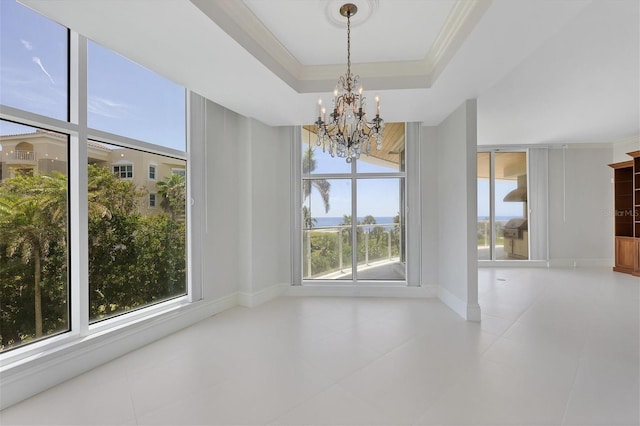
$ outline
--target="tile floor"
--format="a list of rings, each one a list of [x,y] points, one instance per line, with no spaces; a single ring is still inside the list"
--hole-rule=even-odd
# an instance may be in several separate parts
[[[1,412],[0,424],[103,424],[122,425],[251,424],[294,425],[639,425],[640,279],[602,269],[481,269],[479,273],[482,324],[465,322],[437,300],[353,298],[280,298],[253,309],[234,308],[111,362]]]

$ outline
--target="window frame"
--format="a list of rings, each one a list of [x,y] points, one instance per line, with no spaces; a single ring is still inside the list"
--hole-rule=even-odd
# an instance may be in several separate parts
[[[292,207],[292,248],[294,255],[292,270],[292,282],[294,286],[310,287],[314,286],[359,287],[416,287],[421,286],[420,278],[419,253],[419,238],[410,238],[411,230],[420,234],[419,214],[410,214],[407,201],[410,193],[410,188],[417,187],[413,183],[417,177],[417,173],[419,161],[419,144],[409,143],[410,139],[419,138],[419,125],[415,123],[405,123],[405,167],[403,171],[376,172],[357,172],[357,160],[351,164],[351,171],[347,173],[310,173],[306,175],[302,173],[302,160],[304,153],[302,149],[302,126],[298,126],[297,135],[294,139],[292,177],[293,186]],[[301,213],[302,199],[302,184],[303,180],[326,179],[349,179],[351,183],[351,217],[357,216],[357,184],[359,180],[368,179],[388,179],[388,178],[404,180],[404,194],[400,194],[401,201],[404,212],[404,224],[406,237],[403,242],[406,255],[405,274],[405,280],[370,280],[358,279],[357,262],[357,250],[352,250],[352,280],[329,280],[307,279],[303,278],[303,260],[302,250],[304,226]],[[352,247],[356,247],[357,239],[356,231],[352,233]],[[352,231],[357,227],[357,221],[352,221]],[[335,157],[333,161],[345,161],[344,159]],[[415,200],[420,200],[418,192]],[[418,208],[415,213],[420,213]]]
[[[132,180],[134,177],[134,165],[131,163],[122,163],[120,164],[113,164],[112,167],[112,173],[113,173],[121,179],[125,179]],[[123,171],[122,168],[127,168]],[[118,168],[118,171],[116,171],[116,168]],[[124,172],[125,176],[123,176],[123,172]]]
[[[478,264],[482,266],[526,265],[537,261],[531,258],[531,237],[535,232],[535,228],[532,232],[531,208],[529,204],[526,212],[529,238],[527,244],[527,249],[529,257],[526,259],[498,259],[496,255],[496,241],[497,237],[496,230],[496,213],[495,166],[497,154],[512,153],[524,153],[527,179],[527,196],[529,199],[530,189],[530,154],[528,148],[516,147],[502,147],[486,146],[477,148],[476,157],[482,153],[489,155],[489,215],[488,224],[489,230],[488,234],[489,244],[489,259],[478,259]],[[477,205],[476,207],[476,217],[477,215]]]
[[[147,179],[152,181],[156,181],[157,179],[157,165],[155,164],[149,164],[148,167],[148,172]]]
[[[0,353],[0,362],[4,369],[11,368],[19,362],[37,354],[44,356],[73,345],[81,344],[88,339],[97,338],[129,326],[134,327],[142,321],[150,320],[160,315],[167,315],[200,299],[201,289],[193,285],[194,261],[191,249],[194,243],[191,219],[191,203],[186,202],[186,232],[187,240],[185,257],[186,261],[186,294],[137,309],[94,323],[90,323],[89,312],[88,277],[88,195],[86,190],[88,182],[87,164],[89,140],[145,151],[185,161],[186,166],[184,171],[187,182],[187,200],[191,198],[188,149],[190,149],[189,133],[190,113],[189,104],[190,92],[184,88],[186,139],[186,150],[182,151],[90,128],[87,121],[88,102],[87,85],[87,53],[88,39],[75,31],[67,29],[68,39],[68,116],[66,121],[0,104],[0,119],[31,127],[45,129],[68,135],[68,177],[69,181],[68,214],[68,243],[69,331],[53,335]]]
[[[153,208],[157,207],[156,206],[156,193],[149,193],[148,196],[148,207]]]

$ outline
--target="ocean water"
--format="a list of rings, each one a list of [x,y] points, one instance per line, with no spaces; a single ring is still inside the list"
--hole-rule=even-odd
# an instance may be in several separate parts
[[[365,232],[371,232],[375,226],[379,226],[386,230],[392,230],[395,226],[393,221],[395,217],[375,217],[376,223],[375,225],[369,225],[360,227]],[[343,217],[321,217],[315,218],[316,222],[313,226],[313,228],[322,228],[327,227],[338,226],[343,223]],[[362,223],[365,217],[358,217],[358,221]]]
[[[496,221],[503,221],[505,222],[513,218],[518,218],[522,216],[496,216]],[[488,221],[490,217],[486,216],[478,216],[478,221]]]
[[[316,218],[316,222],[314,227],[318,227],[337,226],[343,223],[343,217],[320,217]],[[375,217],[376,224],[393,225],[393,217]],[[363,222],[364,217],[358,217],[358,222]]]

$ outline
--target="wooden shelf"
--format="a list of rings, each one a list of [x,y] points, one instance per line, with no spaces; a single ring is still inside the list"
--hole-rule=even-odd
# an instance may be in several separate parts
[[[608,165],[614,169],[614,214],[615,250],[615,262],[614,271],[622,272],[640,276],[640,150],[628,153],[634,159]]]

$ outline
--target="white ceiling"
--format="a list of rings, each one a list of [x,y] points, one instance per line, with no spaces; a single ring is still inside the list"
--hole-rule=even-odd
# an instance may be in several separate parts
[[[478,98],[478,136],[480,145],[614,142],[640,134],[640,9],[638,0],[353,0],[360,8],[352,23],[352,70],[359,75],[370,100],[375,93],[381,95],[381,114],[386,121],[418,121],[430,126],[438,124],[466,99]],[[343,1],[329,0],[22,0],[26,5],[184,86],[232,110],[274,126],[312,123],[318,97],[328,103],[337,78],[346,71],[346,30],[337,11]]]
[[[359,10],[351,20],[352,34],[352,62],[404,61],[424,59],[457,0],[422,1],[408,0],[385,1],[359,1]],[[346,19],[339,14],[340,6],[349,1],[341,1],[243,0],[247,7],[296,59],[304,65],[346,64]],[[282,19],[287,16],[300,18],[287,20],[286,25],[282,25]],[[404,33],[404,37],[389,36]]]

